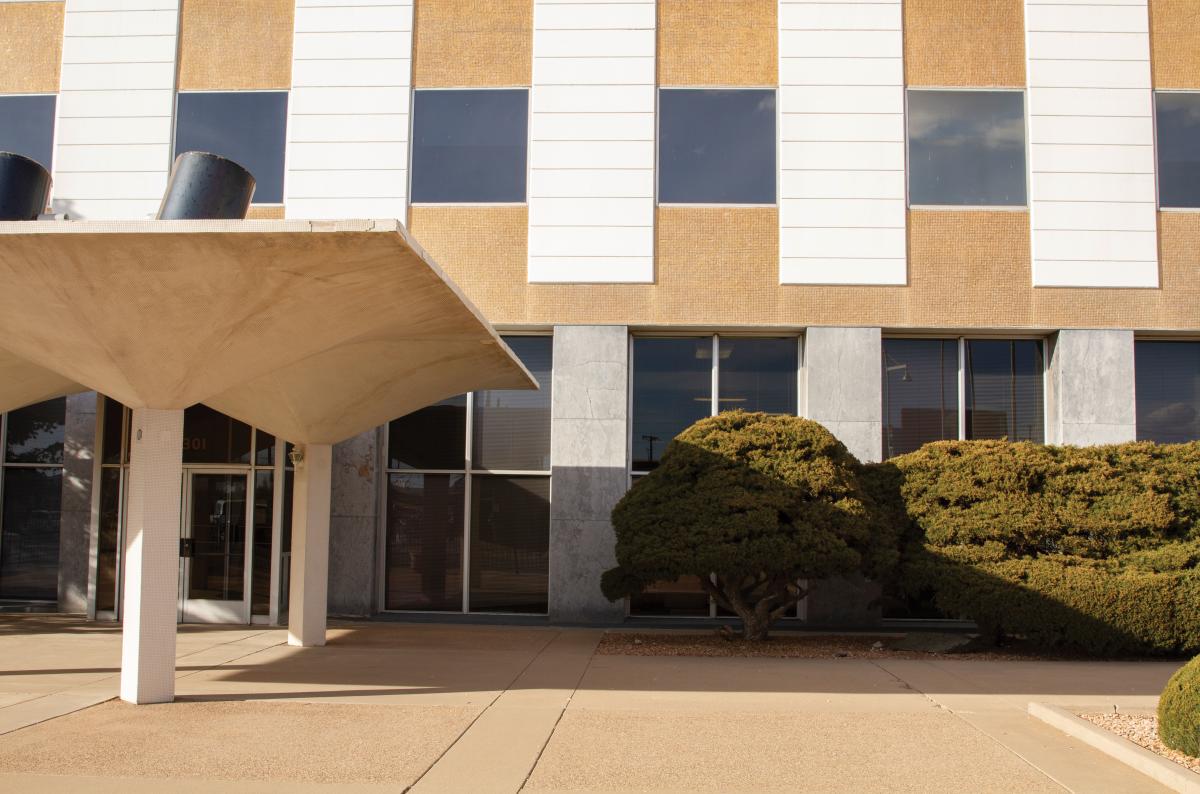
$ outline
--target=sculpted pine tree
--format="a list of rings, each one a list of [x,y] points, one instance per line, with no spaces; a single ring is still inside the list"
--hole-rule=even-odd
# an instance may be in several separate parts
[[[740,616],[746,640],[765,640],[772,624],[790,612],[805,594],[798,580],[827,578],[890,563],[894,544],[873,536],[868,502],[858,480],[861,465],[824,427],[812,421],[794,417],[735,411],[699,421],[677,437],[666,450],[657,469],[638,480],[613,511],[618,567],[604,573],[600,586],[610,601],[639,593],[653,582],[695,575],[716,603]]]

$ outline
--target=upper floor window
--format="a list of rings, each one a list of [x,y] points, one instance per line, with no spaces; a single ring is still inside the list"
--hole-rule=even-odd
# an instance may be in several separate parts
[[[284,92],[241,91],[237,92],[185,92],[178,95],[174,157],[186,151],[205,151],[231,159],[250,171],[256,183],[253,199],[254,204],[278,204],[283,202],[284,160],[288,94]]]
[[[35,160],[48,170],[52,168],[53,150],[53,134],[55,117],[56,95],[0,95],[0,151],[13,152]]]
[[[909,205],[982,206],[1023,206],[1027,204],[1024,95],[1021,91],[978,91],[910,90],[908,94]]]
[[[659,90],[658,199],[660,203],[697,204],[776,204],[776,95],[773,89],[664,89]]]
[[[1136,423],[1137,439],[1162,443],[1178,443],[1200,440],[1200,341],[1139,341],[1135,342]]]
[[[528,89],[480,89],[476,90],[419,90],[414,93],[411,193],[413,203],[524,203],[526,198],[528,135]]]
[[[1044,360],[1041,340],[951,339],[884,339],[882,348],[883,434],[884,457],[888,458],[916,450],[924,444],[937,440],[1006,438],[1013,441],[1044,442]]]
[[[1156,97],[1156,117],[1159,193],[1160,206],[1168,208],[1200,208],[1200,93],[1170,92],[1157,92]]]

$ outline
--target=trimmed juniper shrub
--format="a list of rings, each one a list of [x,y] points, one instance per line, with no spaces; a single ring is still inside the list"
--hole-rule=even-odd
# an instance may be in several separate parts
[[[948,615],[973,619],[989,636],[1022,636],[1044,647],[1069,647],[1096,655],[1195,653],[1200,644],[1200,443],[1169,445],[1138,443],[1083,448],[1046,446],[998,441],[937,442],[879,465],[864,479],[880,504],[888,504],[903,537],[899,584],[904,593],[933,592],[936,606]]]
[[[796,417],[734,411],[699,421],[672,440],[655,471],[639,479],[612,512],[618,567],[604,573],[600,586],[610,601],[636,594],[653,582],[695,575],[717,603],[740,616],[745,639],[758,640],[805,595],[797,580],[823,578],[860,571],[870,572],[893,565],[897,558],[895,538],[880,537],[874,509],[858,481],[863,466],[821,424]]]
[[[1168,747],[1194,757],[1200,757],[1200,657],[1197,657],[1178,671],[1169,681],[1161,695],[1158,710],[1160,738]]]

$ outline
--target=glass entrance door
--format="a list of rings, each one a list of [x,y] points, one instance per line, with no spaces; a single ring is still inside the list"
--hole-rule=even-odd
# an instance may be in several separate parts
[[[185,622],[250,623],[249,579],[250,571],[247,553],[252,540],[249,535],[251,525],[248,495],[250,472],[246,470],[206,471],[185,470],[185,498],[181,545],[181,584],[180,619]]]

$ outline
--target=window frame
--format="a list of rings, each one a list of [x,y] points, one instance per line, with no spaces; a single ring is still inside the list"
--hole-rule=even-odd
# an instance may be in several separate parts
[[[911,210],[943,212],[952,211],[979,212],[1028,212],[1031,207],[1031,160],[1029,92],[1025,87],[912,86],[905,84],[904,89],[903,124],[904,128],[904,186],[906,207]],[[912,160],[911,156],[910,111],[910,96],[913,91],[933,93],[1018,93],[1022,95],[1023,123],[1024,139],[1023,144],[1025,199],[1024,204],[914,204],[911,199]]]
[[[173,112],[171,130],[171,141],[169,152],[168,172],[172,168],[177,155],[179,124],[180,117],[179,108],[180,97],[184,95],[213,94],[282,94],[285,98],[285,110],[283,120],[281,148],[282,159],[281,163],[280,200],[276,202],[261,202],[252,198],[250,206],[252,212],[254,208],[284,208],[287,198],[289,162],[289,140],[292,112],[292,89],[270,88],[272,89],[198,89],[176,90],[173,102]]]
[[[65,396],[40,402],[64,401],[64,442],[63,459],[57,463],[9,461],[7,449],[10,411],[0,413],[0,552],[1,554],[4,535],[3,523],[6,492],[6,475],[9,469],[28,469],[32,470],[49,469],[59,470],[60,485],[66,475],[65,467],[66,453],[65,444],[66,410]],[[12,599],[33,604],[52,603],[39,599]],[[33,403],[14,410],[20,410],[41,403]],[[59,518],[61,523],[62,507],[60,503]],[[56,566],[61,566],[61,558]],[[53,602],[57,604],[57,595]]]
[[[1189,335],[1174,336],[1170,335],[1149,333],[1151,334],[1135,334],[1134,341],[1134,378],[1135,400],[1134,426],[1135,440],[1141,441],[1137,437],[1140,432],[1138,428],[1137,403],[1136,397],[1138,373],[1137,352],[1137,345],[1141,342],[1158,342],[1189,343],[1200,345],[1200,336]],[[1200,437],[1195,440],[1200,441]]]
[[[432,86],[422,87],[410,86],[409,95],[409,109],[407,123],[407,163],[405,185],[408,207],[524,207],[529,206],[532,169],[532,125],[533,117],[532,100],[533,94],[531,85],[504,85],[502,86]],[[418,93],[436,91],[440,92],[459,91],[526,91],[526,122],[524,190],[524,201],[494,202],[466,201],[458,202],[429,202],[413,200],[413,166],[415,159],[415,142],[416,98]]]
[[[545,617],[549,612],[501,612],[471,611],[470,606],[470,563],[473,496],[472,478],[482,476],[517,477],[525,476],[550,478],[553,470],[495,469],[482,468],[474,466],[474,419],[476,391],[466,392],[464,428],[463,469],[390,468],[389,441],[391,421],[384,424],[377,452],[383,485],[379,490],[376,553],[376,600],[380,613],[430,615],[478,615],[518,617]],[[387,505],[392,474],[463,476],[462,567],[462,583],[461,608],[456,610],[433,610],[391,609],[387,607],[387,548],[388,516]],[[553,334],[549,331],[531,331],[511,332],[497,330],[504,337],[540,337],[548,339],[553,347]],[[554,364],[552,356],[551,363],[552,372]],[[551,504],[554,496],[551,489]]]
[[[1042,384],[1043,418],[1042,426],[1043,444],[1051,444],[1051,412],[1052,398],[1050,373],[1052,348],[1048,336],[1036,334],[1009,334],[997,335],[975,334],[936,334],[888,333],[881,338],[881,379],[887,378],[882,344],[893,339],[906,339],[936,341],[941,340],[954,340],[957,344],[957,438],[946,440],[970,441],[967,437],[966,346],[969,341],[1036,341],[1042,344]],[[885,401],[883,408],[883,451],[885,461],[888,450],[887,436],[889,425],[887,413],[888,406]]]
[[[654,207],[667,207],[768,208],[780,207],[782,172],[781,162],[782,152],[782,118],[779,85],[748,85],[744,86],[712,85],[656,85],[654,97],[653,185]],[[772,91],[775,98],[774,129],[774,203],[690,202],[665,202],[660,199],[662,133],[661,95],[663,91],[687,91]]]
[[[1158,109],[1159,95],[1164,94],[1186,94],[1195,96],[1200,106],[1200,88],[1181,89],[1177,88],[1162,88],[1152,87],[1151,92],[1152,96],[1151,119],[1155,198],[1155,207],[1158,212],[1175,213],[1195,213],[1200,212],[1200,202],[1194,207],[1163,206],[1161,192],[1162,187],[1160,155],[1161,151],[1159,135]],[[1155,337],[1137,337],[1149,341],[1156,341]]]
[[[701,339],[711,337],[712,350],[710,384],[710,417],[719,414],[720,343],[722,338],[765,339],[794,339],[796,343],[796,416],[803,416],[805,412],[804,372],[805,360],[805,336],[795,331],[780,331],[773,334],[769,328],[756,331],[733,332],[725,333],[718,332],[656,331],[631,331],[627,338],[628,375],[627,380],[627,429],[626,462],[627,490],[632,487],[637,478],[646,476],[650,471],[633,471],[633,413],[635,357],[635,343],[637,339]],[[624,601],[626,618],[653,620],[710,620],[720,618],[716,602],[710,596],[707,615],[665,615],[633,614],[632,599],[627,597]],[[802,599],[796,606],[796,611],[784,619],[807,620],[807,599]]]

